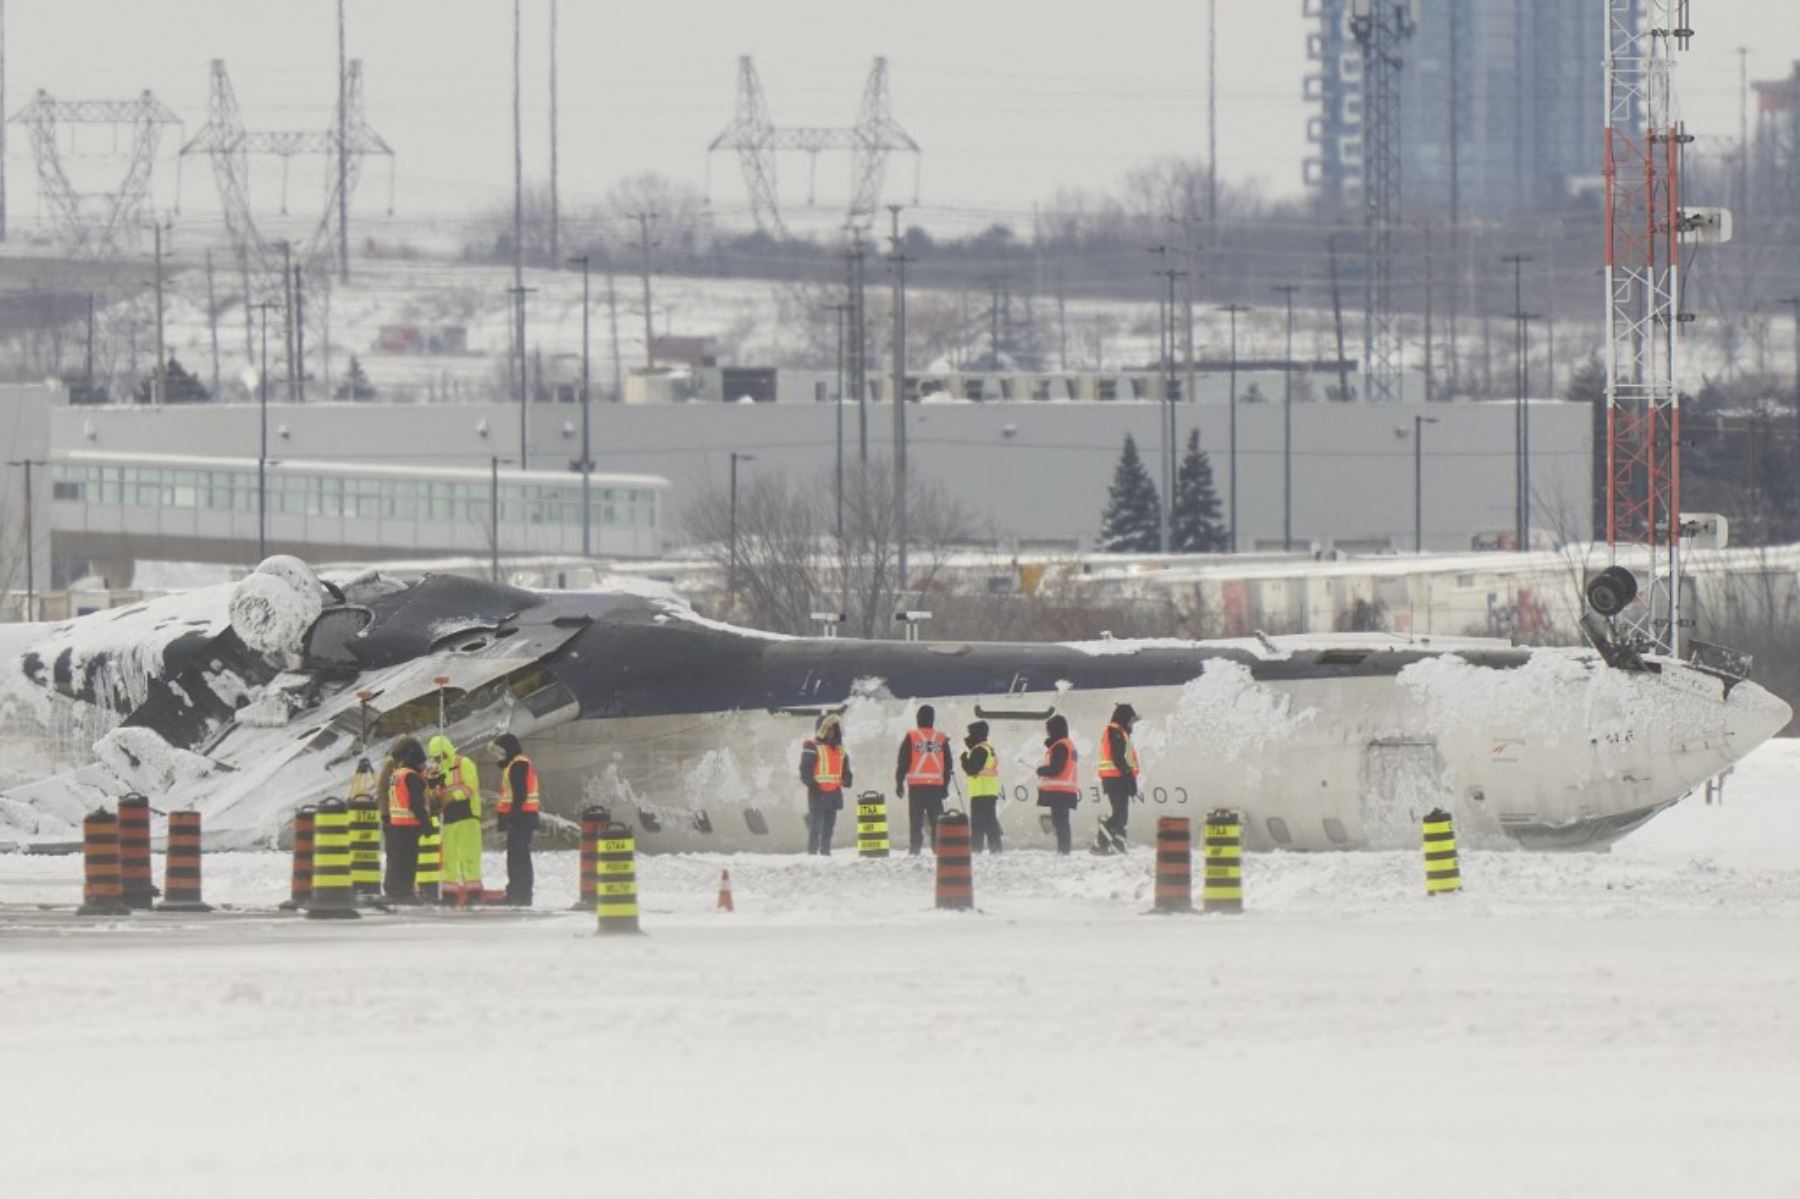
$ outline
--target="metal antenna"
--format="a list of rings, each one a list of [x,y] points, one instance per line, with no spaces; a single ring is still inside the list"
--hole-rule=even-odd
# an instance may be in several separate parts
[[[1393,232],[1399,220],[1401,171],[1399,74],[1402,67],[1401,46],[1415,31],[1411,0],[1351,0],[1351,30],[1362,49],[1364,106],[1364,224],[1368,259],[1365,316],[1365,396],[1372,401],[1394,401],[1402,398],[1402,350],[1393,295]]]
[[[72,256],[91,258],[112,257],[136,248],[144,226],[143,211],[149,199],[156,156],[165,126],[181,124],[180,119],[147,90],[134,100],[57,101],[40,89],[35,99],[7,122],[25,125],[30,135],[42,196],[54,217],[59,238]],[[131,130],[131,149],[126,170],[117,188],[109,192],[82,194],[70,182],[62,159],[57,134],[63,125],[104,125]]]
[[[1684,144],[1691,140],[1678,119],[1672,78],[1675,50],[1686,48],[1693,31],[1686,27],[1687,0],[1607,0],[1603,171],[1606,199],[1606,257],[1607,537],[1610,560],[1616,564],[1621,546],[1646,548],[1650,573],[1639,590],[1647,599],[1636,618],[1623,617],[1646,643],[1678,654],[1681,634],[1680,485],[1680,399],[1677,384],[1682,325],[1680,244],[1686,227],[1678,185]]]
[[[877,210],[891,152],[913,153],[915,170],[913,203],[917,203],[920,145],[893,119],[886,57],[876,57],[865,84],[856,122],[852,127],[777,127],[770,117],[766,98],[751,55],[738,59],[737,109],[732,121],[708,144],[708,157],[717,152],[736,152],[758,228],[778,236],[786,235],[778,200],[776,155],[781,152],[803,152],[814,158],[823,151],[848,151],[852,160],[851,197],[846,218],[851,225],[868,225]]]
[[[358,183],[364,158],[379,156],[388,158],[391,196],[394,150],[368,123],[364,114],[362,60],[349,60],[344,82],[342,112],[334,112],[333,127],[322,131],[248,131],[244,127],[239,105],[223,59],[212,60],[208,123],[181,148],[181,158],[205,155],[210,161],[227,231],[235,250],[245,256],[265,295],[283,282],[285,272],[276,259],[277,241],[266,239],[257,228],[253,212],[248,157],[252,155],[278,157],[285,171],[292,158],[322,156],[333,165],[325,209],[307,240],[295,246],[295,259],[306,271],[329,273],[320,260],[334,249],[344,250],[342,239],[335,248],[333,235],[348,212],[348,199]],[[282,208],[287,208],[284,186]]]

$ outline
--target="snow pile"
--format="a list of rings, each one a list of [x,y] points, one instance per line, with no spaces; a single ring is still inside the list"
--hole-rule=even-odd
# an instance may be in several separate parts
[[[1397,678],[1401,687],[1415,694],[1428,729],[1443,736],[1478,726],[1496,735],[1514,736],[1541,748],[1567,742],[1592,740],[1604,763],[1645,743],[1678,746],[1703,738],[1724,742],[1727,712],[1745,708],[1773,710],[1781,702],[1756,688],[1740,687],[1721,705],[1722,681],[1701,672],[1674,665],[1660,673],[1642,673],[1606,668],[1592,651],[1576,649],[1536,649],[1523,665],[1505,670],[1481,666],[1449,653],[1405,666]],[[1566,718],[1573,709],[1586,712],[1586,720],[1573,724]]]
[[[720,749],[708,749],[685,773],[682,782],[689,806],[695,809],[703,809],[712,804],[755,804],[757,794],[768,794],[773,768],[765,765],[756,771],[761,785],[753,789],[732,749],[727,747]]]
[[[610,572],[598,575],[591,590],[605,593],[632,596],[662,603],[667,607],[689,609],[687,601],[680,596],[673,583],[637,575]]]
[[[431,644],[435,646],[446,639],[465,633],[492,630],[495,626],[493,621],[484,618],[471,616],[444,617],[427,627],[427,636]]]
[[[94,751],[99,763],[115,775],[123,789],[159,798],[177,787],[189,785],[212,776],[213,764],[202,756],[171,746],[154,730],[134,726],[115,729],[95,743]]]
[[[1177,638],[1151,638],[1121,639],[1105,638],[1097,640],[1071,641],[1059,643],[1065,648],[1072,649],[1091,656],[1108,656],[1129,655],[1150,649],[1202,650],[1210,648],[1213,643]]]
[[[1256,682],[1249,667],[1229,659],[1208,659],[1200,676],[1185,684],[1174,711],[1162,721],[1146,720],[1135,734],[1141,751],[1149,755],[1174,746],[1200,745],[1226,763],[1260,756],[1269,746],[1296,739],[1319,715],[1316,708],[1295,709],[1290,695]]]
[[[265,560],[254,573],[242,580],[233,591],[230,603],[231,626],[245,644],[261,652],[298,652],[307,631],[323,610],[323,590],[310,569],[296,557],[276,556]]]
[[[1450,730],[1474,727],[1536,741],[1558,741],[1570,735],[1586,736],[1586,729],[1567,727],[1568,706],[1547,701],[1557,692],[1588,687],[1615,690],[1627,696],[1638,676],[1605,669],[1595,654],[1585,650],[1536,649],[1523,665],[1502,670],[1479,665],[1451,653],[1429,657],[1402,668],[1396,680],[1401,688],[1414,694],[1433,726]]]
[[[701,616],[682,600],[657,597],[661,599],[666,615],[700,627],[746,637],[772,641],[790,641],[800,639],[791,635],[736,625]]]
[[[238,724],[261,728],[277,728],[286,726],[298,709],[298,704],[292,700],[288,693],[272,686],[265,689],[254,699],[236,710],[235,717]]]

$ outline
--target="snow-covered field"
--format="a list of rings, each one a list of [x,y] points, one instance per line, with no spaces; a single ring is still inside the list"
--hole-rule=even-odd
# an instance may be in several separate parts
[[[1800,742],[1760,749],[1731,778],[1723,807],[1689,801],[1603,855],[1465,854],[1466,893],[1427,901],[1414,854],[1256,855],[1247,861],[1244,917],[1148,917],[1152,855],[1142,847],[1125,859],[1022,853],[977,862],[977,916],[930,911],[930,860],[689,856],[642,859],[645,938],[596,938],[590,917],[563,911],[575,891],[573,854],[541,854],[538,913],[375,915],[351,925],[264,914],[286,891],[286,861],[273,853],[208,856],[208,899],[252,911],[79,923],[34,908],[77,899],[75,859],[0,856],[0,1174],[7,1196],[405,1195],[1074,1196],[1177,1194],[1252,1196],[1800,1196],[1800,801]],[[712,910],[720,868],[731,869],[738,912]]]

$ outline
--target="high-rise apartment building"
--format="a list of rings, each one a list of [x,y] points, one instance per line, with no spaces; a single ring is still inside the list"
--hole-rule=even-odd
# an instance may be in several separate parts
[[[1554,206],[1573,193],[1598,187],[1603,113],[1603,10],[1591,0],[1415,0],[1415,30],[1402,46],[1400,78],[1401,207],[1408,216],[1446,216],[1454,207],[1462,218],[1498,218]],[[1307,132],[1315,148],[1304,169],[1324,211],[1353,217],[1359,210],[1363,170],[1362,50],[1348,28],[1357,0],[1302,0],[1309,25],[1305,97],[1318,107]]]

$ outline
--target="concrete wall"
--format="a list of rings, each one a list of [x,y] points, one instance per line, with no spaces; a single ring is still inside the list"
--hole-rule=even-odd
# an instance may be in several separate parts
[[[1410,548],[1413,524],[1413,416],[1429,414],[1422,474],[1426,549],[1467,549],[1474,534],[1513,526],[1513,406],[1509,404],[1295,404],[1293,408],[1293,528],[1297,542],[1372,538]],[[933,403],[908,406],[910,460],[914,473],[939,483],[988,531],[1032,541],[1092,544],[1125,433],[1134,434],[1154,478],[1158,472],[1159,405],[1124,401],[1109,403]],[[671,480],[664,525],[669,541],[680,541],[682,506],[707,486],[724,487],[732,450],[757,455],[741,472],[776,472],[829,489],[836,439],[835,408],[825,405],[595,404],[591,424],[597,470],[658,474]],[[485,466],[490,456],[518,457],[519,409],[509,405],[308,404],[270,406],[271,457]],[[55,410],[51,444],[58,451],[86,449],[238,456],[255,454],[258,416],[254,405]],[[1571,539],[1590,532],[1590,412],[1586,407],[1546,401],[1532,404],[1534,525]],[[1282,535],[1282,405],[1238,404],[1239,537],[1242,548]],[[575,405],[543,405],[530,409],[530,467],[565,466],[579,458],[580,411]],[[1178,405],[1179,439],[1198,423],[1223,498],[1229,490],[1228,405]],[[871,404],[865,411],[871,455],[885,455],[891,446],[892,407]],[[855,463],[859,413],[846,406],[843,425],[847,460]]]

